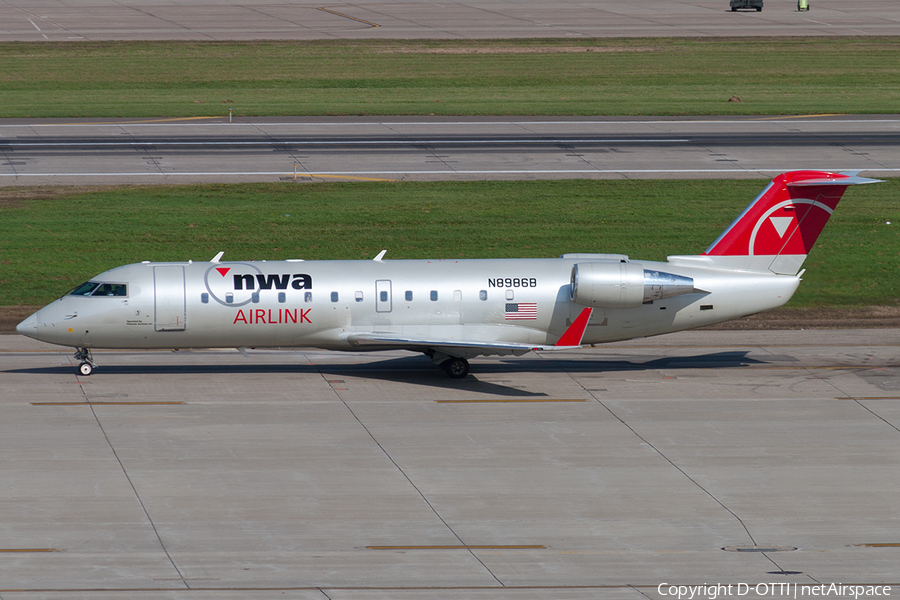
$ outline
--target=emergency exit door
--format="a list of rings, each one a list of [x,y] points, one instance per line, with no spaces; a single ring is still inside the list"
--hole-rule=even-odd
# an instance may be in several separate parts
[[[376,312],[383,313],[391,312],[392,308],[391,280],[376,280]]]
[[[178,331],[185,330],[185,279],[183,266],[155,266],[154,271],[154,301],[155,313],[154,322],[156,331]]]

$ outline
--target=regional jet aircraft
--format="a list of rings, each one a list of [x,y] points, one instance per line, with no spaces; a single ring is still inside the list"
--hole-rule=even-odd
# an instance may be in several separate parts
[[[802,263],[849,185],[878,182],[855,174],[797,170],[777,176],[702,255],[669,256],[666,262],[639,261],[618,254],[566,254],[554,259],[384,260],[384,250],[371,261],[331,261],[221,262],[222,252],[209,262],[131,264],[104,272],[22,321],[16,331],[38,340],[75,347],[79,374],[89,376],[95,367],[91,349],[305,347],[350,351],[405,350],[425,353],[452,378],[464,378],[469,371],[468,359],[482,355],[521,355],[531,351],[550,351],[666,333],[713,324],[781,306],[790,299],[800,282]]]

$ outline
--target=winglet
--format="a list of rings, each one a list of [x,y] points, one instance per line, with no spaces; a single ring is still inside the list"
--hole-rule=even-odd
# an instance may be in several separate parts
[[[218,263],[224,254],[224,251],[221,251],[209,262],[214,263]]]
[[[568,346],[566,347],[580,346],[593,309],[588,307],[583,310],[575,320],[557,341],[555,346]]]
[[[373,260],[373,261],[382,262],[382,260],[387,251],[387,249],[383,249]]]

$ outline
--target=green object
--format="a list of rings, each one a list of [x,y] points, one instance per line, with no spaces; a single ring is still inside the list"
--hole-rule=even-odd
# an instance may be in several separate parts
[[[900,36],[783,38],[737,43],[710,38],[506,40],[259,42],[0,43],[0,118],[171,118],[211,116],[227,119],[230,108],[235,118],[251,115],[666,115],[859,113],[895,114],[900,103]],[[727,102],[735,94],[744,102]],[[799,56],[804,69],[796,69]]]
[[[798,11],[808,11],[809,7],[808,0],[798,0]]]
[[[350,182],[161,186],[128,186],[86,189],[60,187],[0,189],[0,306],[43,305],[99,273],[116,266],[139,261],[205,261],[225,250],[224,260],[371,259],[386,247],[386,259],[555,257],[565,253],[603,252],[628,254],[642,260],[664,260],[670,254],[701,254],[769,180],[598,180],[434,182]],[[900,237],[886,221],[899,222],[900,178],[888,178],[885,184],[860,186],[841,202],[803,266],[809,270],[790,306],[900,306]]]

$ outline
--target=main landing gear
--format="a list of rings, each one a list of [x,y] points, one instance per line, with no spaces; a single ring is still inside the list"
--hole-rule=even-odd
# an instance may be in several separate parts
[[[440,363],[441,368],[443,368],[449,377],[455,379],[463,379],[469,372],[469,363],[465,358],[457,357],[452,357]]]
[[[441,367],[451,379],[463,379],[469,372],[469,364],[467,358],[451,356],[439,350],[431,348],[423,351],[433,362]]]
[[[76,369],[76,374],[79,374],[83,376],[90,376],[96,366],[92,358],[90,350],[86,348],[77,348],[74,357],[76,360],[81,361],[79,365]]]

